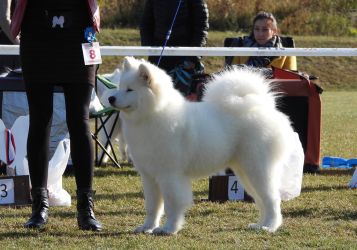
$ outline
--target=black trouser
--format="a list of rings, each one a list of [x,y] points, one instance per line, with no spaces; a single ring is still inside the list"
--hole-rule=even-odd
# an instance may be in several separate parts
[[[77,189],[88,188],[92,188],[93,171],[94,165],[93,152],[93,148],[89,125],[89,105],[91,97],[92,87],[89,83],[80,83],[76,82],[63,84],[64,93],[66,105],[66,114],[67,124],[70,136],[70,144],[71,154],[75,175],[77,185]],[[52,121],[53,105],[53,84],[46,84],[26,83],[26,90],[29,106],[30,122],[27,146],[27,152],[32,188],[42,187],[47,188],[48,165],[49,159],[49,146],[50,130]]]

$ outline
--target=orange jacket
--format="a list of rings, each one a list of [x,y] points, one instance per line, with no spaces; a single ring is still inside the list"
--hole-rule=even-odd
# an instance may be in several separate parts
[[[27,3],[28,0],[18,0],[17,3],[15,10],[12,17],[10,30],[11,28],[11,35],[12,35],[14,39],[19,33],[21,29],[21,25],[24,15]],[[90,13],[92,17],[93,27],[95,30],[99,32],[100,26],[100,17],[99,8],[96,0],[87,0]]]

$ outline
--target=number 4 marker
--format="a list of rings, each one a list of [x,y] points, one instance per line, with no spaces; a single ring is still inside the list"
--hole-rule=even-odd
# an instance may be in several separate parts
[[[228,200],[244,200],[244,189],[239,180],[236,176],[229,176],[228,185]]]

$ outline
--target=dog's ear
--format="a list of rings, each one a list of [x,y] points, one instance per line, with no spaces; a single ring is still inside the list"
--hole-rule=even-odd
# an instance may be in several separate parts
[[[132,60],[136,60],[132,57],[125,57],[123,61],[123,71],[129,71],[132,67]]]
[[[139,69],[139,74],[142,79],[148,84],[146,85],[150,85],[152,78],[150,71],[147,65],[145,64],[140,64]]]

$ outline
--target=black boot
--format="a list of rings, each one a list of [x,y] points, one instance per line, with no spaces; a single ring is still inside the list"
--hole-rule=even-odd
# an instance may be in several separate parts
[[[93,209],[94,209],[93,198],[93,194],[94,194],[93,190],[87,189],[80,189],[78,190],[77,191],[77,208],[78,214],[77,218],[79,229],[84,230],[100,231],[102,230],[102,226],[100,222],[96,220]]]
[[[40,228],[42,227],[47,223],[48,219],[48,210],[49,206],[48,197],[48,190],[45,188],[35,188],[31,190],[32,200],[32,213],[31,217],[26,223],[24,226],[26,228]]]

